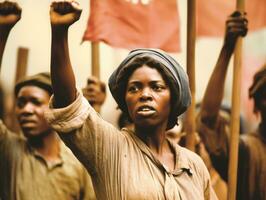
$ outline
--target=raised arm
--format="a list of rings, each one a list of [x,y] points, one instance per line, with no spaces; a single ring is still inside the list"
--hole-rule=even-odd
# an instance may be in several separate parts
[[[0,66],[1,68],[3,53],[5,48],[6,42],[8,38],[10,31],[15,24],[20,20],[21,16],[21,9],[19,5],[17,3],[8,1],[5,1],[0,3]]]
[[[218,59],[207,86],[202,103],[201,108],[201,116],[202,122],[211,127],[215,125],[215,121],[216,121],[221,104],[223,98],[224,90],[226,75],[230,59],[235,47],[236,41],[239,36],[245,36],[247,32],[247,20],[244,15],[239,12],[234,12],[228,19],[226,23],[226,29],[223,47],[222,48]]]
[[[75,79],[70,60],[69,56],[68,41],[68,29],[72,24],[78,20],[81,14],[81,10],[77,2],[68,0],[64,1],[56,1],[52,2],[50,9],[50,18],[52,33],[51,56],[51,73],[52,83],[54,95],[54,107],[57,108],[65,107],[74,101],[76,97],[76,90]]]

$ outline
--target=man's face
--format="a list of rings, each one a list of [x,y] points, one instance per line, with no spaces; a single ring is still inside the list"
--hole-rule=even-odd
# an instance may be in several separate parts
[[[36,86],[24,86],[19,90],[16,101],[16,110],[15,110],[18,121],[23,132],[26,137],[28,138],[41,136],[51,131],[51,129],[44,117],[44,112],[47,108],[48,110],[48,105],[50,97],[49,93],[45,90]]]

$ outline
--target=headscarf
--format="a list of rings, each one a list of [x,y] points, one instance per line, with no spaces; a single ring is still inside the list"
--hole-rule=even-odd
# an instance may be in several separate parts
[[[31,85],[39,87],[47,91],[50,95],[53,93],[51,81],[50,73],[46,72],[42,72],[31,76],[26,76],[19,80],[18,81],[15,86],[15,96],[17,96],[21,88],[25,86]]]
[[[125,113],[128,114],[127,106],[125,100],[125,90],[127,86],[129,76],[131,75],[136,68],[143,66],[144,62],[136,66],[134,62],[139,58],[143,58],[148,57],[160,64],[155,66],[155,68],[159,69],[164,78],[165,76],[171,90],[171,112],[169,116],[168,129],[172,128],[177,122],[177,117],[186,111],[188,107],[191,103],[191,97],[188,79],[187,75],[183,69],[176,60],[171,57],[171,56],[160,50],[152,49],[146,49],[136,49],[131,51],[118,67],[112,74],[109,79],[109,83],[108,84],[112,95],[117,103],[119,108]]]

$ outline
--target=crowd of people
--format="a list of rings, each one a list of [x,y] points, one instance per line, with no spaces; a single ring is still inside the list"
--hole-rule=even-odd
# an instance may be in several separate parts
[[[132,50],[110,76],[108,83],[109,89],[122,114],[119,125],[112,124],[101,118],[101,110],[106,97],[106,83],[93,76],[88,78],[86,86],[81,90],[76,88],[76,83],[70,59],[68,43],[68,30],[80,17],[82,10],[76,1],[52,1],[50,9],[51,39],[51,61],[50,72],[42,72],[34,75],[22,77],[14,86],[15,112],[22,133],[14,133],[8,129],[2,120],[0,120],[0,200],[59,199],[95,199],[104,200],[135,199],[204,200],[226,199],[227,191],[229,152],[229,122],[221,113],[221,109],[226,75],[230,59],[234,51],[237,39],[246,35],[248,30],[248,24],[245,14],[236,12],[229,16],[226,23],[224,42],[200,106],[196,121],[197,131],[197,144],[196,153],[183,147],[184,134],[181,129],[176,128],[191,103],[191,97],[188,77],[182,66],[171,56],[165,52],[157,49],[140,48]],[[266,114],[266,64],[257,71],[249,91],[249,97],[254,100],[254,113],[259,116],[260,124],[257,130],[251,133],[241,135],[239,139],[239,151],[237,189],[237,200],[266,200],[266,134],[265,130]],[[17,2],[5,1],[0,3],[0,66],[8,37],[11,30],[20,19],[22,10]],[[1,113],[5,109],[1,105]]]

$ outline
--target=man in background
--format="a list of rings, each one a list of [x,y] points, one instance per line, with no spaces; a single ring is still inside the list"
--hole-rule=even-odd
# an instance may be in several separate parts
[[[0,199],[7,200],[12,199],[27,200],[31,199],[46,200],[55,200],[62,199],[66,200],[89,199],[95,199],[94,193],[90,179],[87,173],[83,167],[68,148],[61,141],[55,131],[49,126],[44,117],[44,113],[48,106],[49,100],[52,94],[52,89],[50,75],[49,73],[40,73],[35,75],[24,77],[16,83],[14,92],[16,100],[15,112],[23,134],[17,134],[8,130],[0,119]],[[21,9],[17,3],[6,1],[0,3],[0,59],[1,61],[8,36],[12,28],[20,18],[21,14]]]

